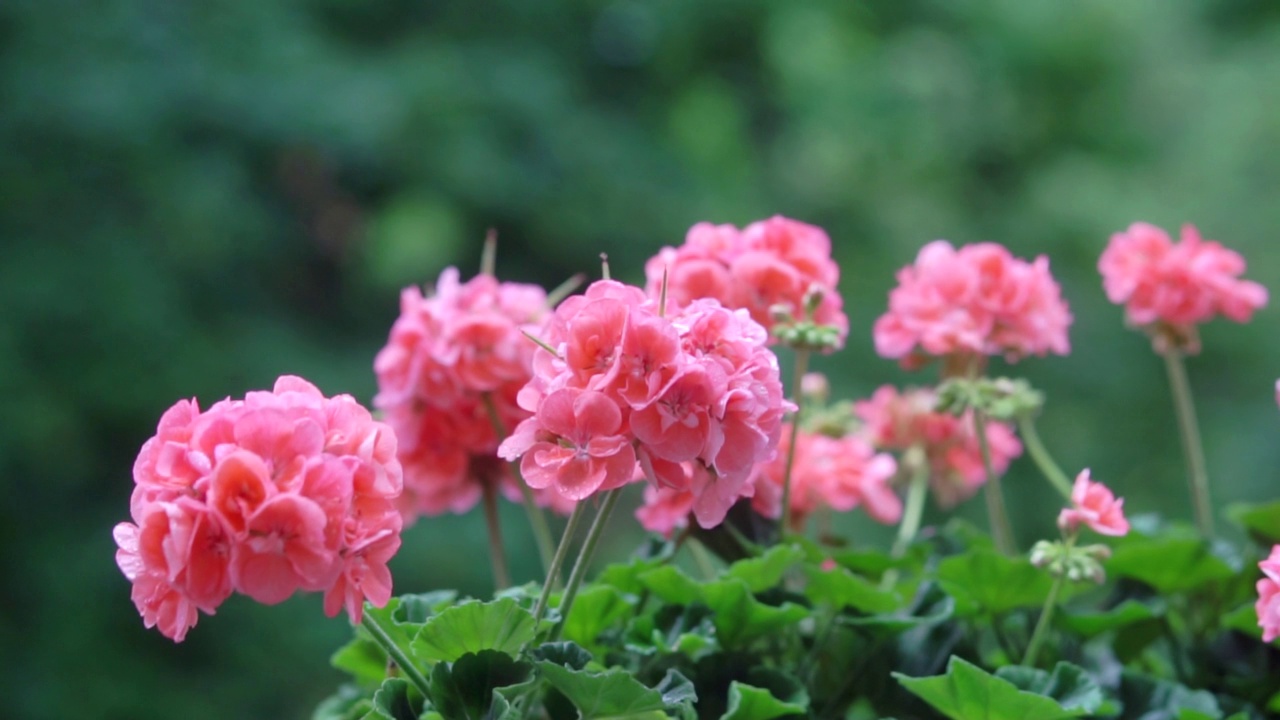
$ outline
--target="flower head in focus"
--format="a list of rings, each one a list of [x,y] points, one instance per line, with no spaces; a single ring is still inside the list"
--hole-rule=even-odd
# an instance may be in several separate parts
[[[953,362],[1000,355],[1011,361],[1030,355],[1067,354],[1070,348],[1067,331],[1073,319],[1043,255],[1030,262],[1016,258],[1004,247],[995,243],[980,243],[957,248],[940,239],[923,247],[914,264],[901,269],[897,275],[898,285],[889,294],[889,310],[877,320],[873,332],[876,349],[881,356],[900,360],[904,367],[917,368],[933,358],[945,358]]]
[[[1129,530],[1129,524],[1123,513],[1123,499],[1116,498],[1110,489],[1103,484],[1091,480],[1090,471],[1086,468],[1076,477],[1071,494],[1072,507],[1061,510],[1058,520],[1058,526],[1066,533],[1075,532],[1080,525],[1086,525],[1099,534],[1116,537],[1125,536]]]
[[[132,522],[120,523],[114,530],[119,568],[133,584],[133,599],[146,624],[178,642],[196,622],[199,610],[210,614],[235,590],[266,604],[280,603],[298,590],[325,592],[324,612],[332,617],[344,608],[359,623],[365,599],[381,608],[391,596],[391,577],[386,564],[399,547],[402,522],[394,502],[401,492],[402,478],[394,432],[347,395],[325,398],[316,387],[298,377],[284,376],[270,392],[249,392],[243,400],[222,400],[201,413],[195,401],[179,401],[162,416],[155,436],[145,443],[134,465],[135,487],[131,502]]]
[[[1163,229],[1146,223],[1134,223],[1125,231],[1114,234],[1099,260],[1098,266],[1108,299],[1125,307],[1126,321],[1149,332],[1158,352],[1173,349],[1193,353],[1199,350],[1198,325],[1221,315],[1237,322],[1247,322],[1255,311],[1265,306],[1269,296],[1266,288],[1255,282],[1240,279],[1246,268],[1245,260],[1237,253],[1216,242],[1203,240],[1194,225],[1183,225],[1180,242],[1174,243]]]

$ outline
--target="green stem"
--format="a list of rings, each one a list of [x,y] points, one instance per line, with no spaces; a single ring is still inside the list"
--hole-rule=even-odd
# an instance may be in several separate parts
[[[700,571],[708,581],[715,579],[717,573],[709,552],[705,546],[695,538],[690,538],[688,545],[691,554]]]
[[[622,493],[622,488],[616,488],[607,492],[588,532],[568,580],[559,606],[560,614],[560,621],[552,631],[549,641],[557,640],[567,619],[578,590],[583,580],[597,545],[610,516]],[[581,501],[578,506],[585,505]]]
[[[483,482],[483,505],[489,543],[490,556],[495,582],[495,590],[501,590],[510,586],[510,578],[505,553],[497,502],[496,478]]]
[[[543,569],[554,584],[558,584],[559,577],[550,573],[554,549],[549,526],[545,514],[536,504],[532,491],[524,481],[517,462],[511,462],[510,468],[520,490],[524,507],[538,550]],[[483,393],[483,401],[493,427],[499,438],[505,438],[508,433],[490,393]]]
[[[426,678],[407,655],[398,647],[380,621],[374,614],[366,611],[363,615],[362,624],[377,643],[397,665],[408,679],[422,694],[426,698],[430,698],[429,684]]]
[[[535,621],[540,620],[545,609],[553,586],[557,584],[561,568],[567,556],[574,535],[588,504],[586,501],[579,501],[575,506],[569,518],[558,546],[549,567],[547,577],[533,611]]]
[[[1205,462],[1192,394],[1182,355],[1177,349],[1171,349],[1163,353],[1174,398],[1177,417],[1188,470],[1188,477],[1197,523],[1203,537],[1212,538],[1214,531],[1214,521]]]
[[[781,535],[784,539],[791,534],[791,500],[792,478],[798,442],[798,437],[802,416],[804,395],[800,390],[803,378],[807,370],[810,351],[806,349],[796,349],[795,354],[793,381],[791,390],[796,409],[793,415],[789,446],[786,458],[781,503]]]
[[[1006,555],[1013,555],[1016,551],[1012,531],[1001,488],[1000,478],[994,470],[987,434],[987,422],[984,411],[974,408],[973,413],[973,420],[987,480],[984,489],[984,493],[992,534],[997,550]]]
[[[1065,580],[1065,572],[1056,577],[1036,625],[1023,658],[1021,665],[1033,667],[1041,646],[1047,634],[1049,626],[1056,608],[1056,604]],[[1065,553],[1070,553],[1077,536],[1073,533],[1066,541]]]
[[[1028,453],[1041,472],[1054,488],[1060,492],[1066,499],[1070,500],[1073,484],[1069,478],[1054,461],[1042,442],[1036,430],[1033,420],[1029,414],[1023,414],[1018,417],[1018,427]]]
[[[917,446],[910,448],[903,459],[910,465],[912,473],[903,518],[895,541],[891,550],[891,557],[896,558],[902,557],[918,533],[928,490],[929,466],[922,450]]]

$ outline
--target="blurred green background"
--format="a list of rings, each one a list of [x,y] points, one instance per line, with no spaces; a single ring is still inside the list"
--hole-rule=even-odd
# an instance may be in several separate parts
[[[820,360],[841,396],[861,396],[904,375],[872,352],[869,326],[884,309],[894,273],[929,239],[999,240],[1024,257],[1048,253],[1076,317],[1071,357],[1028,361],[1016,368],[1051,396],[1041,430],[1070,472],[1085,466],[1127,498],[1127,509],[1190,517],[1163,366],[1102,295],[1094,264],[1110,233],[1140,218],[1171,228],[1190,220],[1250,259],[1250,277],[1280,289],[1280,4],[1270,0],[984,1],[477,0],[470,2],[307,0],[204,3],[5,0],[0,6],[0,543],[4,574],[0,664],[10,718],[302,718],[340,679],[326,659],[350,632],[344,619],[325,620],[317,596],[266,609],[236,596],[177,645],[142,627],[112,557],[111,525],[126,518],[132,459],[165,408],[183,396],[209,403],[295,373],[368,402],[375,390],[370,365],[395,315],[401,285],[431,280],[450,263],[473,273],[486,228],[500,232],[499,275],[550,286],[610,255],[616,276],[638,281],[642,261],[701,219],[743,224],[778,212],[825,226],[834,239],[853,331],[846,351]],[[1280,446],[1272,384],[1280,369],[1274,307],[1246,327],[1220,321],[1204,329],[1205,353],[1191,361],[1218,504],[1276,496]],[[479,519],[474,516],[419,523],[393,565],[399,590],[490,590]],[[1048,529],[1057,510],[1024,459],[1006,484],[1023,546]],[[518,513],[507,513],[518,580],[532,580],[536,563]],[[859,539],[885,536],[855,517],[844,524]],[[601,554],[618,558],[636,538],[628,531]]]

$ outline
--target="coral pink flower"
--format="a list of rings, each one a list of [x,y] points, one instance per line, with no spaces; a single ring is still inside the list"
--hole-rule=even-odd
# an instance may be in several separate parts
[[[659,533],[670,538],[675,530],[686,527],[695,502],[696,497],[691,490],[651,485],[645,487],[643,504],[635,511],[636,518],[647,531]]]
[[[957,248],[942,240],[929,243],[920,251],[914,264],[901,269],[897,275],[898,285],[890,293],[888,311],[877,320],[873,333],[877,352],[885,357],[900,359],[905,367],[916,367],[933,357],[966,358],[1001,355],[1012,361],[1029,355],[1064,354],[1069,352],[1067,330],[1073,319],[1043,256],[1030,263],[1014,257],[1004,247],[994,243],[981,243]]]
[[[495,462],[499,438],[490,409],[504,428],[511,429],[531,415],[516,402],[516,394],[532,377],[534,346],[523,333],[539,334],[548,315],[546,292],[537,286],[502,282],[483,275],[462,283],[455,268],[443,271],[431,295],[425,297],[417,287],[402,291],[400,315],[392,327],[388,342],[374,361],[380,390],[373,401],[400,438],[399,458],[404,468],[405,490],[398,503],[407,523],[420,516],[467,512],[481,499],[486,485],[497,485],[508,498],[520,499],[518,480],[504,463]],[[561,497],[541,492],[534,494],[540,505],[552,504],[559,512],[566,506]],[[590,345],[589,328],[579,328],[584,344]]]
[[[915,388],[901,393],[891,386],[882,386],[868,400],[855,403],[855,413],[865,423],[864,432],[875,447],[886,450],[905,451],[917,446],[923,450],[931,469],[930,483],[933,496],[942,507],[951,507],[973,495],[987,480],[971,412],[958,417],[935,411],[936,395],[932,389]],[[1003,474],[1013,458],[1021,454],[1023,448],[1009,425],[990,420],[987,424],[987,437],[994,472]]]
[[[1106,485],[1090,480],[1090,470],[1085,469],[1076,478],[1072,491],[1072,498],[1073,507],[1061,510],[1058,520],[1058,526],[1066,532],[1073,532],[1083,523],[1100,534],[1111,536],[1125,536],[1129,530],[1129,524],[1123,513],[1123,499],[1117,499]]]
[[[831,241],[821,228],[780,216],[775,217],[756,222],[740,230],[731,225],[696,224],[688,231],[684,244],[678,248],[665,247],[646,263],[647,292],[655,299],[661,295],[664,273],[666,277],[668,311],[674,313],[700,299],[715,299],[726,307],[747,309],[754,321],[771,331],[778,311],[795,318],[836,328],[841,346],[849,328],[838,290],[839,269],[831,257]],[[810,294],[820,298],[811,313],[806,307]]]
[[[794,526],[800,527],[809,514],[823,506],[845,513],[861,505],[876,522],[894,524],[900,520],[903,509],[901,500],[890,484],[897,470],[897,463],[888,454],[877,454],[869,442],[855,435],[832,437],[802,429],[798,434],[792,477],[790,511]],[[789,426],[784,425],[779,451],[772,462],[766,464],[757,478],[753,506],[760,514],[777,518],[781,513],[781,500],[791,433]]]
[[[1257,581],[1256,588],[1259,596],[1255,606],[1258,622],[1263,631],[1263,641],[1269,643],[1280,637],[1280,545],[1273,546],[1269,557],[1259,563],[1259,568],[1264,572],[1264,577]]]
[[[210,614],[235,590],[268,604],[282,601],[298,590],[339,592],[340,602],[326,601],[326,612],[332,616],[345,605],[355,622],[359,622],[364,600],[386,604],[390,580],[385,565],[400,544],[401,517],[393,503],[403,487],[395,436],[349,396],[325,397],[305,379],[281,377],[271,392],[249,392],[243,400],[223,400],[202,413],[194,401],[180,401],[162,416],[156,435],[144,444],[134,467],[135,488],[131,502],[132,523],[120,523],[114,530],[119,568],[133,584],[133,599],[145,623],[179,642],[196,622],[199,610]],[[352,586],[351,577],[377,579]],[[364,549],[377,542],[376,554]]]
[[[1254,311],[1264,307],[1268,299],[1267,289],[1257,283],[1240,279],[1247,266],[1240,255],[1216,242],[1203,240],[1194,225],[1183,225],[1180,242],[1174,244],[1164,230],[1146,223],[1134,223],[1127,231],[1114,234],[1099,260],[1098,266],[1107,296],[1112,302],[1125,306],[1127,321],[1150,332],[1159,351],[1172,347],[1193,353],[1199,350],[1196,326],[1221,314],[1237,322],[1248,322]]]
[[[699,523],[707,528],[720,523],[732,504],[751,492],[750,478],[757,464],[774,457],[783,413],[790,407],[783,398],[776,356],[766,348],[767,333],[745,310],[728,310],[713,300],[695,300],[679,311],[665,314],[638,289],[609,280],[590,285],[584,294],[566,299],[555,311],[540,339],[547,345],[535,353],[533,378],[517,395],[519,406],[532,413],[498,449],[501,457],[520,460],[528,484],[577,500],[644,476],[667,489],[691,494],[690,506]]]

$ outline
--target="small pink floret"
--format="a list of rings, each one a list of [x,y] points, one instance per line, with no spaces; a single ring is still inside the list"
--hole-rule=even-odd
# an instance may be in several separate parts
[[[1061,510],[1058,520],[1058,526],[1066,532],[1074,532],[1082,523],[1102,535],[1118,537],[1126,535],[1131,528],[1123,513],[1123,499],[1116,498],[1110,489],[1103,484],[1090,480],[1090,470],[1085,469],[1076,478],[1072,491],[1072,507]]]
[[[1258,564],[1264,575],[1255,585],[1259,596],[1255,606],[1259,626],[1263,629],[1263,641],[1269,643],[1280,637],[1280,545],[1275,545],[1267,558]]]

